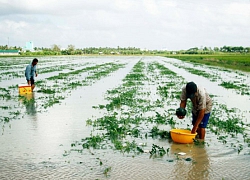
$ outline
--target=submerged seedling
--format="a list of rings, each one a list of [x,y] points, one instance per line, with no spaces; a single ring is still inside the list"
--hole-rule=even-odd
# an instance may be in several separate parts
[[[111,167],[107,167],[104,171],[104,175],[107,177],[108,177],[108,173],[111,171]]]

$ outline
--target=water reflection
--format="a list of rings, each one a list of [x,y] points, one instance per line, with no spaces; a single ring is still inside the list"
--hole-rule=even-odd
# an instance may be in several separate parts
[[[180,144],[172,143],[171,148],[171,154],[174,155],[177,160],[173,171],[172,173],[174,174],[176,179],[203,179],[203,180],[207,179],[211,179],[211,177],[209,177],[210,167],[210,163],[209,158],[207,154],[206,149],[204,146],[197,146],[193,144]],[[178,153],[185,153],[185,155],[178,155]]]
[[[30,124],[32,125],[32,129],[37,129],[37,108],[35,98],[35,94],[34,92],[31,94],[27,94],[23,95],[20,97],[20,101],[23,103],[26,108],[26,112],[29,117],[28,119],[32,120],[28,122],[32,123]]]
[[[31,94],[25,94],[20,97],[20,101],[25,105],[27,114],[31,115],[32,116],[36,115],[37,112],[35,102],[35,94],[34,92]]]

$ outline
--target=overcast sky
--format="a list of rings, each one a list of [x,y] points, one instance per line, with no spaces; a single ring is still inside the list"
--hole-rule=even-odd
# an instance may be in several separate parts
[[[58,45],[63,48],[67,48],[70,43],[77,48],[92,47],[134,47],[152,49],[162,49],[173,50],[188,49],[192,47],[208,47],[237,46],[250,47],[250,0],[0,0],[0,45],[19,46],[24,47],[27,41],[33,41],[35,47],[50,47],[54,44]]]

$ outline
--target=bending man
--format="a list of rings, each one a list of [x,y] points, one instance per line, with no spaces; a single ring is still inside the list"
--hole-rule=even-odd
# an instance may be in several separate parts
[[[181,100],[180,107],[185,108],[186,106],[187,100],[189,97],[192,103],[192,123],[193,127],[191,133],[196,133],[199,135],[199,139],[203,139],[204,141],[205,135],[205,129],[208,123],[209,118],[212,107],[212,100],[207,92],[205,88],[199,86],[199,87],[193,82],[188,82],[182,89]],[[179,119],[183,119],[185,117],[183,116],[178,116]]]
[[[28,85],[31,85],[32,90],[32,92],[35,87],[35,82],[34,77],[36,76],[37,78],[36,66],[38,62],[38,59],[34,58],[36,59],[33,59],[32,63],[26,66],[25,75]]]

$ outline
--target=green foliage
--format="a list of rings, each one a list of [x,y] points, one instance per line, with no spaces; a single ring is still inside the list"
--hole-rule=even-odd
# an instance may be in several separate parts
[[[150,152],[150,158],[151,158],[154,157],[152,158],[160,157],[164,156],[167,152],[164,148],[154,144],[153,143],[152,148]]]
[[[36,92],[39,92],[47,94],[55,94],[57,92],[55,90],[49,89],[41,89]]]
[[[236,92],[238,92],[242,95],[250,95],[249,86],[247,86],[244,84],[237,82],[224,82],[224,81],[220,84],[218,84],[228,89],[234,89],[238,91]]]
[[[84,143],[82,143],[82,147],[88,149],[91,147],[95,149],[99,149],[101,145],[102,141],[103,143],[104,137],[105,136],[97,135],[95,136],[87,137],[81,141]]]
[[[171,137],[170,136],[170,132],[163,130],[157,129],[159,128],[155,126],[151,129],[150,134],[150,136],[153,138],[161,137],[159,138],[163,139],[170,139]]]
[[[164,57],[169,57],[179,59],[185,61],[203,64],[207,64],[207,65],[224,67],[226,68],[240,70],[248,72],[250,72],[250,55],[248,50],[247,53],[248,54],[242,54],[236,53],[238,54],[226,53],[222,54],[202,55],[201,54],[195,55],[185,55],[181,54],[173,55],[168,55]]]

